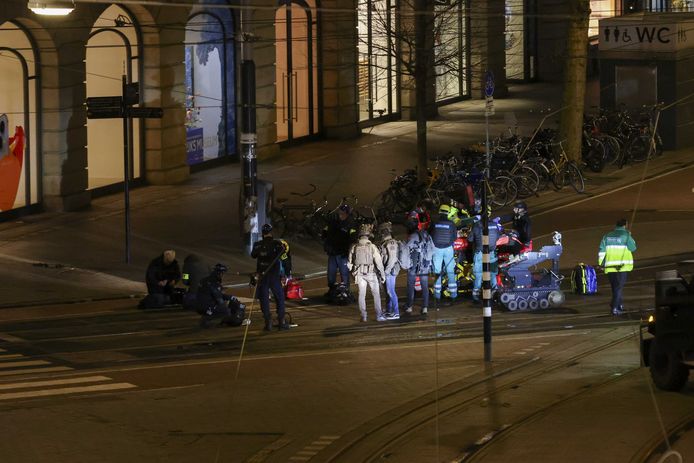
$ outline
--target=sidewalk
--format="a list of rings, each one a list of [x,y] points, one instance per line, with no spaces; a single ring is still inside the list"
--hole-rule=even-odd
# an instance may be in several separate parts
[[[209,262],[224,262],[231,268],[226,284],[244,283],[248,281],[245,275],[254,270],[254,262],[242,252],[238,223],[238,198],[241,172],[240,165],[229,165],[192,174],[185,184],[169,186],[147,186],[131,191],[131,233],[132,264],[124,264],[123,200],[121,194],[95,199],[89,210],[67,213],[43,213],[0,224],[0,255],[1,307],[129,297],[146,291],[142,282],[148,262],[166,248],[175,249],[180,264],[188,253],[196,253]],[[388,185],[392,168],[399,172],[416,164],[415,122],[399,121],[365,129],[363,137],[353,140],[326,140],[285,149],[279,157],[260,163],[258,177],[274,182],[276,197],[288,197],[289,191],[307,191],[309,182],[317,184],[316,200],[324,195],[334,204],[344,195],[357,194],[360,204],[370,204]],[[512,98],[496,101],[496,115],[490,118],[490,136],[496,136],[517,120],[520,134],[530,134],[549,108],[557,108],[561,90],[556,85],[535,84],[512,86]],[[437,155],[479,142],[484,138],[484,101],[464,101],[441,108],[439,119],[428,123],[430,154]],[[643,173],[643,163],[617,170],[611,169],[599,174],[587,173],[586,194],[596,195],[639,181]],[[299,274],[319,273],[325,269],[325,257],[319,244],[314,242],[291,242],[294,266]],[[576,195],[566,189],[560,192],[546,192],[527,201],[534,215],[576,200]],[[669,152],[650,163],[648,177],[694,163],[690,151]],[[556,118],[551,116],[543,126],[554,126]]]

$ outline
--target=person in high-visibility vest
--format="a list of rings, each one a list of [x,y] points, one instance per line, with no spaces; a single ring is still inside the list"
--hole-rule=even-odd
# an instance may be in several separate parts
[[[616,224],[616,228],[612,231],[603,236],[600,244],[598,258],[599,265],[603,268],[609,279],[612,291],[611,306],[611,311],[612,315],[620,315],[623,313],[622,292],[626,282],[628,272],[632,271],[634,263],[632,254],[636,249],[636,244],[630,233],[627,229],[627,219],[620,219]]]

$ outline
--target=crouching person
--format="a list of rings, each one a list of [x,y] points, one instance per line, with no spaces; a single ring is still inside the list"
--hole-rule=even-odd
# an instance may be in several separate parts
[[[359,294],[358,299],[362,322],[367,322],[366,299],[366,292],[367,286],[370,289],[374,299],[374,306],[376,314],[376,318],[379,322],[388,320],[382,314],[380,294],[380,283],[385,283],[385,275],[381,255],[378,249],[369,239],[372,227],[369,225],[361,225],[359,232],[359,237],[358,242],[351,247],[348,257],[348,267],[354,277],[359,289]]]
[[[241,325],[244,317],[244,306],[234,297],[223,293],[222,279],[224,274],[228,269],[224,264],[216,264],[209,276],[202,279],[198,288],[197,295],[197,306],[201,315],[200,326],[206,328],[212,326],[214,321],[218,319],[220,325],[237,326]]]
[[[147,268],[145,278],[148,294],[139,304],[139,308],[144,309],[162,307],[174,303],[173,299],[175,286],[181,278],[181,273],[179,265],[175,258],[176,254],[174,250],[165,250],[162,254],[152,260]]]

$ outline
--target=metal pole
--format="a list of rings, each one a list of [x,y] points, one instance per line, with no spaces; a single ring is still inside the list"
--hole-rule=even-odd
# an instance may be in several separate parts
[[[130,254],[130,212],[129,189],[130,172],[129,145],[129,129],[126,99],[126,92],[127,80],[125,74],[122,77],[122,101],[121,108],[122,112],[123,130],[124,156],[124,206],[125,228],[125,260],[128,265],[131,261]]]
[[[483,298],[483,329],[484,357],[486,363],[492,361],[491,336],[491,295],[490,272],[489,237],[488,227],[489,225],[488,202],[487,193],[490,165],[489,134],[488,110],[485,110],[486,140],[486,161],[484,177],[484,184],[482,196],[482,209],[481,213],[482,223],[482,242],[483,246],[482,263],[483,277],[482,282]]]
[[[494,78],[491,72],[487,71],[485,86],[485,94],[487,101],[485,107],[486,149],[486,158],[484,178],[484,185],[482,197],[482,242],[483,246],[482,261],[483,279],[482,277],[483,303],[483,332],[484,354],[485,362],[491,362],[492,358],[491,309],[490,255],[489,238],[489,220],[487,190],[489,186],[490,164],[489,131],[489,116],[493,114],[493,106]]]
[[[256,150],[257,144],[256,121],[255,65],[252,56],[251,34],[246,30],[247,24],[246,16],[249,12],[244,9],[241,13],[241,28],[243,36],[243,42],[241,48],[242,55],[241,72],[241,102],[242,106],[241,117],[241,135],[240,140],[243,165],[243,190],[244,224],[245,251],[250,254],[253,244],[259,239],[258,204],[257,157]]]

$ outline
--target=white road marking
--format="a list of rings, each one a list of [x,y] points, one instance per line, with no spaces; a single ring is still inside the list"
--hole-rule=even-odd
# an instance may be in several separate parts
[[[38,368],[24,369],[12,370],[4,371],[0,371],[0,376],[5,376],[27,374],[40,373],[59,372],[70,371],[74,369],[70,367],[60,366],[55,367]]]
[[[71,378],[64,379],[40,381],[29,381],[16,383],[0,384],[0,390],[19,389],[26,388],[50,386],[95,382],[106,381],[111,380],[111,378],[106,376],[89,376],[85,377]]]
[[[0,361],[7,359],[11,359],[23,357],[23,355],[19,354],[0,354]]]
[[[4,393],[0,394],[0,400],[10,400],[27,398],[44,397],[55,395],[62,395],[89,392],[96,392],[114,390],[128,389],[138,387],[129,383],[114,383],[112,384],[108,384],[89,386],[62,388],[10,393]]]
[[[49,365],[50,362],[42,360],[34,360],[32,361],[8,362],[0,362],[0,368],[3,369],[28,366]]]
[[[642,181],[640,180],[630,184],[614,189],[605,192],[563,205],[533,214],[533,217],[547,214],[562,209],[573,206],[605,196],[639,185]],[[659,179],[663,177],[693,168],[694,167],[690,165],[672,171],[666,172],[650,178],[643,180],[644,183]]]
[[[328,440],[333,441],[338,439],[342,436],[333,436],[329,435],[327,436],[320,436],[320,439],[323,440]]]
[[[0,333],[0,340],[8,342],[24,342],[24,340],[18,337],[16,337],[6,333]]]
[[[313,456],[317,455],[318,452],[316,451],[309,451],[303,450],[297,452],[297,455],[306,456]]]

